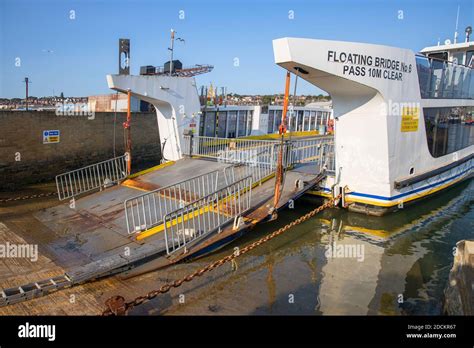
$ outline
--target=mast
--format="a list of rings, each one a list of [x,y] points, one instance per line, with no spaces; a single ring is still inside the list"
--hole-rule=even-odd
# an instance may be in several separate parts
[[[454,36],[454,44],[458,43],[457,42],[458,36],[458,28],[459,16],[460,6],[458,5],[456,21],[456,26]]]
[[[174,42],[174,38],[175,32],[172,28],[171,31],[171,45],[169,51],[170,49],[170,67],[169,76],[172,76],[173,66],[173,56]]]

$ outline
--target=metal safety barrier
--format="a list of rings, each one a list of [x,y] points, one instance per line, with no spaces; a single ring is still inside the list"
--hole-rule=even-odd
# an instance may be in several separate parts
[[[129,234],[146,231],[161,224],[164,216],[170,212],[180,208],[189,203],[206,196],[215,191],[219,188],[219,169],[205,174],[193,177],[189,179],[160,188],[125,200],[124,204],[127,230]]]
[[[222,227],[233,220],[236,226],[241,222],[240,218],[251,206],[251,187],[252,189],[251,177],[245,177],[189,204],[165,215],[163,221],[165,233],[165,240],[167,253],[170,254],[184,247],[189,243],[201,238],[215,231],[219,232]]]
[[[260,183],[265,179],[275,174],[278,156],[280,148],[280,144],[274,143],[271,147],[261,148],[260,151],[256,151],[254,157],[250,157],[244,161],[232,160],[234,161],[227,161],[234,165],[224,169],[224,176],[226,180],[226,183],[234,182],[244,177],[251,176],[252,180],[252,184],[256,184]],[[289,167],[291,164],[291,149],[290,144],[285,143],[283,151],[283,164],[285,168]]]
[[[333,142],[327,138],[317,138],[315,139],[299,139],[291,140],[292,150],[292,157],[291,159],[293,164],[301,163],[320,162],[323,148],[327,144]]]
[[[187,136],[185,143],[185,154],[214,159],[220,162],[233,164],[233,166],[225,169],[224,172],[227,184],[247,176],[252,176],[252,184],[260,182],[267,177],[274,174],[281,145],[280,141],[268,140],[258,140],[219,138],[199,136]],[[290,166],[292,162],[291,143],[284,142],[283,162],[285,167]]]
[[[276,165],[277,158],[280,148],[280,140],[255,140],[198,136],[185,136],[184,154],[191,156],[196,156],[215,159],[220,162],[236,164],[242,164],[255,167],[253,171],[257,173],[262,172],[274,170]],[[284,141],[284,163],[285,167],[297,164],[313,162],[328,166],[332,168],[334,165],[334,144],[332,138],[322,137],[323,138],[301,139],[293,139]],[[258,181],[262,177],[258,175],[253,177]]]
[[[278,141],[241,139],[237,138],[222,138],[191,135],[186,135],[184,140],[183,153],[189,156],[196,156],[215,159],[225,161],[244,161],[251,157],[254,157],[255,152],[267,151],[273,148],[273,145],[279,143]]]
[[[322,144],[322,148],[320,166],[320,172],[324,172],[328,175],[334,175],[335,173],[335,155],[334,142],[327,142]]]
[[[97,189],[101,189],[107,187],[124,179],[128,176],[127,167],[127,154],[78,169],[55,176],[56,184],[59,200],[64,200]]]

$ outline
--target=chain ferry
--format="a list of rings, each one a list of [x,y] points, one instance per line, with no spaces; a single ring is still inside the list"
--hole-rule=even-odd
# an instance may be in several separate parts
[[[426,47],[416,54],[413,50],[371,44],[298,38],[281,38],[273,41],[274,55],[276,64],[329,93],[332,99],[335,124],[334,151],[335,164],[331,174],[311,193],[323,197],[329,197],[344,193],[343,205],[350,210],[375,215],[380,215],[401,209],[406,205],[434,194],[473,176],[474,134],[473,122],[474,102],[474,42],[470,42],[471,27],[467,27],[465,41],[452,43],[448,39],[441,45]]]

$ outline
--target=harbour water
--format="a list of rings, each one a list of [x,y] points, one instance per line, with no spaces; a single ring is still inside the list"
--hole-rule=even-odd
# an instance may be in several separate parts
[[[234,270],[217,271],[206,280],[204,286],[190,287],[182,304],[170,306],[166,312],[172,314],[288,314],[324,315],[343,314],[364,315],[368,314],[393,315],[438,315],[442,313],[443,292],[446,285],[453,258],[453,248],[458,240],[474,238],[474,181],[470,180],[440,194],[429,200],[422,201],[397,213],[380,218],[367,216],[334,209],[328,210],[239,258]],[[231,252],[236,247],[242,247],[302,215],[315,206],[311,199],[297,201],[295,209],[282,212],[278,220],[261,226],[252,234],[214,255],[196,261],[192,264],[177,265],[171,273],[177,276]],[[353,251],[345,254],[340,250]]]

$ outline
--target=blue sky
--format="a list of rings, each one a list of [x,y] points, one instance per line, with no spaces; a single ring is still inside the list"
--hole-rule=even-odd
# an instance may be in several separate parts
[[[439,37],[442,42],[447,38],[453,39],[457,7],[461,6],[459,22],[460,39],[464,41],[464,28],[468,25],[474,26],[474,0],[405,0],[331,0],[254,0],[228,1],[194,0],[182,1],[140,0],[0,0],[0,97],[19,97],[24,95],[24,76],[31,79],[30,94],[36,96],[60,94],[79,96],[109,93],[104,75],[118,72],[118,38],[131,38],[131,66],[133,74],[137,74],[141,65],[161,65],[168,59],[169,31],[172,27],[186,43],[176,42],[175,56],[186,65],[209,63],[215,66],[213,72],[196,78],[199,85],[212,83],[216,86],[226,86],[228,91],[244,94],[282,93],[284,88],[284,71],[273,63],[272,39],[287,36],[356,41],[389,45],[417,50],[437,43]],[[302,81],[298,89],[298,94],[319,94],[320,90]],[[240,66],[234,67],[234,57],[239,58]],[[398,10],[403,10],[403,20],[398,19]],[[287,18],[290,10],[294,11],[294,19]],[[21,61],[21,67],[15,66],[17,56]],[[70,10],[75,11],[75,19],[70,19]],[[184,11],[185,19],[179,19],[180,10]]]

